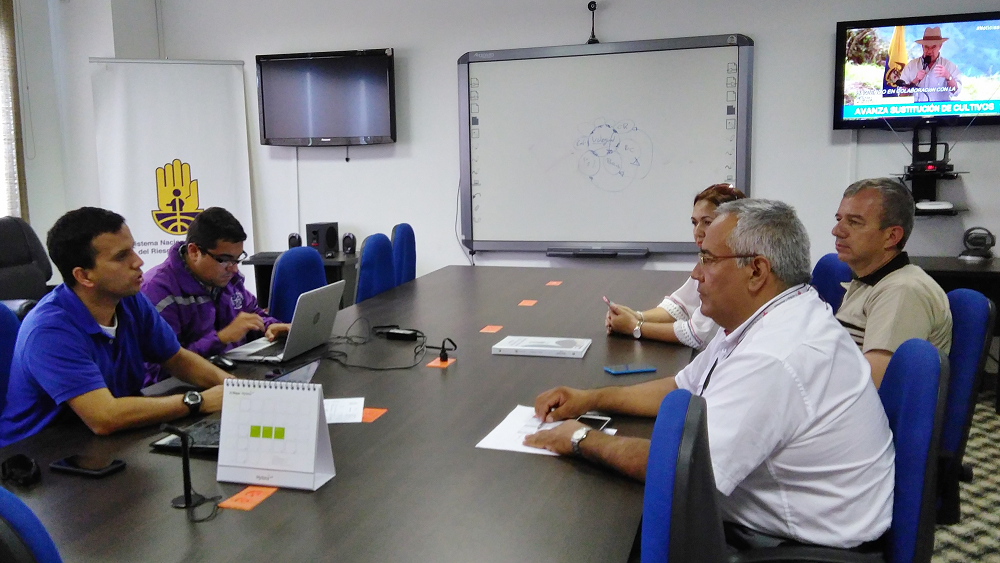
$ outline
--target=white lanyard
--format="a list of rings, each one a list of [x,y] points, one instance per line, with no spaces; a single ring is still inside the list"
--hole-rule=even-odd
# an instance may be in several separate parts
[[[787,290],[784,294],[774,299],[764,308],[754,315],[751,321],[745,326],[737,340],[727,353],[716,358],[705,379],[699,396],[703,394],[709,383],[712,375],[718,364],[721,359],[727,359],[741,343],[751,328],[767,314],[778,306],[793,298],[798,296],[808,290],[809,284],[804,283]]]

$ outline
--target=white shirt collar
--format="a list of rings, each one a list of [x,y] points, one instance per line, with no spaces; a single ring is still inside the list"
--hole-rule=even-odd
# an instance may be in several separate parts
[[[802,283],[789,288],[774,297],[763,305],[738,327],[725,336],[723,348],[727,356],[736,348],[750,329],[766,315],[774,309],[797,296],[812,290],[810,284]]]

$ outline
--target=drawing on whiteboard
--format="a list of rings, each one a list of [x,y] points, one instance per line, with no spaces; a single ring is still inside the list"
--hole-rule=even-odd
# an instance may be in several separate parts
[[[623,120],[613,124],[601,117],[594,121],[590,132],[578,138],[575,143],[575,152],[580,154],[577,164],[578,171],[587,176],[596,188],[610,192],[617,192],[628,188],[635,180],[644,178],[648,173],[651,166],[653,147],[650,137],[636,126],[632,120]]]

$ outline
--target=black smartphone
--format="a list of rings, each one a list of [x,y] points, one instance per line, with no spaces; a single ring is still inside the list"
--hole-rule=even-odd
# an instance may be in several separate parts
[[[604,370],[611,375],[622,375],[639,373],[656,372],[656,366],[641,364],[622,364],[620,365],[605,366]]]
[[[99,456],[78,455],[74,455],[52,462],[49,466],[52,471],[76,474],[94,478],[100,478],[117,472],[122,470],[126,467],[126,463],[122,460],[114,459],[109,460],[107,457]]]

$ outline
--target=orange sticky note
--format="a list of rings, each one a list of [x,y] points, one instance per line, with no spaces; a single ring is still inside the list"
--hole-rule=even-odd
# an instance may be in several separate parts
[[[455,362],[457,360],[454,358],[450,358],[445,362],[441,362],[440,358],[436,358],[425,366],[427,367],[445,368]]]
[[[362,422],[366,423],[370,423],[374,421],[387,412],[388,409],[382,408],[363,408]]]
[[[479,331],[482,333],[495,333],[499,331],[503,328],[502,325],[488,325]]]
[[[250,511],[279,489],[272,487],[252,486],[248,486],[240,492],[219,504],[218,506],[222,508],[237,509],[239,510]]]
[[[531,300],[525,299],[527,300],[523,300],[518,304],[519,306],[528,307],[534,306],[537,302],[537,300]]]
[[[546,283],[546,286],[558,286],[562,284],[562,281],[550,281]]]

